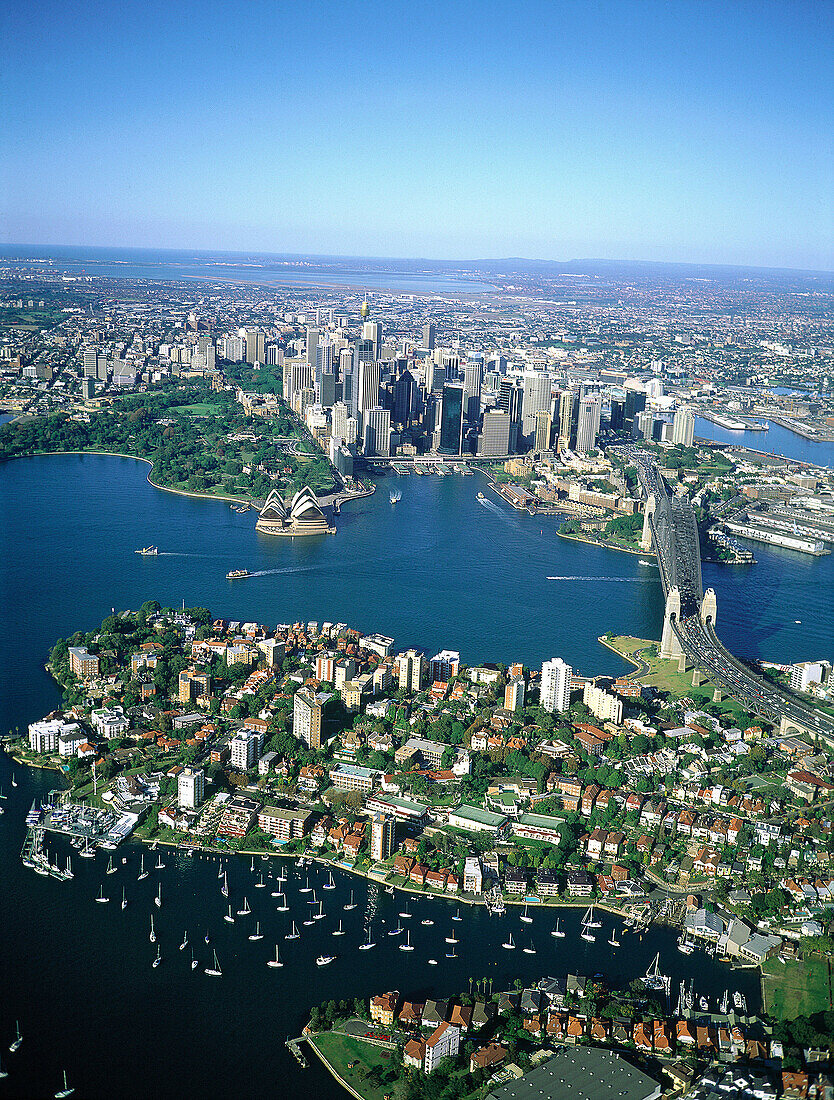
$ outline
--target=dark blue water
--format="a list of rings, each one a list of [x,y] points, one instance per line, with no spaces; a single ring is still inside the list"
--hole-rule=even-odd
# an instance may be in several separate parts
[[[333,286],[393,290],[410,293],[484,292],[494,288],[469,276],[420,271],[414,266],[399,268],[396,261],[382,263],[361,259],[314,257],[279,258],[272,254],[209,253],[190,251],[60,246],[7,246],[0,247],[0,258],[37,269],[110,278],[163,280],[204,279],[249,283],[329,287]],[[304,267],[286,265],[297,264],[302,258]]]
[[[827,467],[834,467],[834,443],[808,440],[778,425],[771,423],[767,431],[734,431],[723,428],[706,419],[696,416],[696,435],[702,439],[741,446],[766,453]]]
[[[296,543],[256,535],[253,514],[237,516],[223,503],[182,498],[150,487],[144,463],[97,456],[54,456],[13,461],[0,467],[0,578],[0,730],[28,724],[58,703],[58,694],[41,666],[55,637],[95,626],[112,608],[137,607],[146,599],[209,606],[215,615],[260,621],[337,620],[394,635],[398,646],[459,647],[464,661],[519,660],[532,665],[558,653],[583,672],[617,671],[623,666],[595,641],[606,629],[658,637],[663,603],[656,572],[639,565],[636,557],[558,539],[554,523],[476,501],[481,477],[383,479],[375,496],[344,507],[337,536]],[[137,883],[134,851],[128,870],[107,878],[100,862],[74,860],[77,878],[68,885],[36,876],[18,862],[25,811],[54,777],[17,769],[20,787],[9,788],[9,760],[0,756],[0,786],[10,797],[0,821],[0,975],[0,1041],[7,1043],[17,1017],[27,1038],[3,1087],[10,1097],[52,1095],[64,1065],[81,1096],[229,1096],[238,1090],[242,1066],[254,1095],[274,1091],[276,1079],[302,1099],[340,1094],[318,1065],[300,1074],[280,1043],[302,1025],[310,1004],[394,987],[418,996],[467,989],[469,976],[492,976],[497,984],[577,969],[625,981],[644,971],[655,951],[675,979],[692,973],[699,988],[719,994],[731,977],[711,961],[679,954],[665,931],[612,952],[601,934],[593,947],[578,939],[576,915],[567,918],[564,942],[549,937],[550,918],[538,916],[529,930],[514,917],[491,921],[481,910],[467,916],[457,961],[444,959],[448,904],[419,902],[414,907],[413,954],[400,953],[378,927],[376,951],[357,953],[366,896],[363,882],[343,884],[325,896],[328,917],[287,950],[285,968],[272,972],[264,964],[286,922],[267,891],[254,889],[246,862],[232,871],[233,901],[245,892],[263,925],[265,941],[249,943],[247,927],[225,925],[215,870],[208,862],[171,855],[164,873],[165,903],[157,917],[165,963],[152,970],[148,928],[154,880]],[[704,580],[718,591],[718,630],[732,648],[781,660],[830,655],[834,561],[757,548],[760,565],[742,569],[704,566]],[[225,974],[218,982],[189,969],[190,953],[176,950],[185,928],[206,963],[204,936],[208,924]],[[348,936],[329,936],[352,884],[360,909],[344,916]],[[103,881],[115,900],[127,886],[129,909],[92,902]],[[532,933],[538,955],[501,951],[508,929],[522,947]],[[756,1003],[754,975],[732,975],[732,983]],[[330,969],[318,970],[312,962],[320,950],[342,956]],[[378,919],[395,920],[400,905],[383,896]],[[228,583],[224,573],[238,566],[263,575]],[[151,542],[161,547],[159,558],[141,558],[132,551]],[[387,492],[397,484],[403,500],[392,507]],[[294,915],[306,912],[303,897],[292,899]],[[426,914],[438,921],[432,929],[417,924]]]

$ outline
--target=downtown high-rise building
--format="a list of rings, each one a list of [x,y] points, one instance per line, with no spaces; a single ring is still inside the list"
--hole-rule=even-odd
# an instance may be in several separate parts
[[[478,437],[478,454],[489,456],[504,456],[512,453],[510,447],[511,425],[509,413],[501,409],[491,409],[484,412],[481,432]]]
[[[463,427],[464,387],[458,383],[446,383],[443,388],[440,428],[439,450],[448,454],[459,455],[462,451]]]
[[[557,657],[543,663],[541,675],[540,703],[543,708],[551,712],[563,712],[568,709],[570,701],[570,688],[573,669],[560,658]]]
[[[256,328],[247,328],[244,330],[245,348],[245,358],[247,363],[252,364],[256,362],[261,363],[265,363],[265,340],[264,333]]]
[[[434,323],[428,322],[423,325],[422,347],[429,351],[433,351],[435,347],[436,333],[436,327]]]
[[[364,452],[366,456],[383,457],[390,457],[390,439],[391,435],[390,422],[390,410],[377,406],[363,413],[363,438]]]
[[[359,418],[363,420],[365,413],[379,405],[380,373],[380,365],[374,358],[359,360],[358,368],[357,405]]]
[[[535,415],[541,411],[550,411],[552,402],[551,395],[552,386],[550,374],[540,371],[527,371],[523,377],[523,387],[521,412],[522,424],[522,434],[526,443],[532,446],[536,425]]]
[[[601,405],[596,397],[587,396],[582,398],[579,404],[579,408],[576,449],[579,454],[588,454],[595,450],[600,423]]]
[[[481,359],[474,359],[466,363],[464,367],[464,418],[467,423],[477,424],[480,413],[481,386],[483,365]]]
[[[687,406],[680,406],[675,413],[672,431],[672,444],[687,447],[692,447],[694,442],[695,416],[691,409]]]

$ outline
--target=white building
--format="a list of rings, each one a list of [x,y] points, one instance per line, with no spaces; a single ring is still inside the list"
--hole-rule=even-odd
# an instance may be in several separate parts
[[[540,696],[541,706],[548,711],[567,711],[570,700],[570,687],[573,669],[560,658],[556,657],[549,661],[543,663],[541,677],[541,692]]]
[[[388,859],[393,852],[395,840],[395,817],[389,814],[381,813],[374,813],[371,823],[371,858],[377,861]]]
[[[455,1057],[459,1051],[460,1041],[460,1029],[451,1023],[443,1022],[426,1042],[424,1065],[424,1072],[429,1075],[445,1057]]]
[[[464,866],[463,881],[463,888],[464,892],[479,894],[482,892],[482,888],[483,878],[480,863],[477,857],[472,856],[466,858]]]
[[[240,730],[231,740],[231,766],[239,770],[247,771],[256,763],[261,753],[264,741],[264,735],[254,730]]]
[[[588,454],[595,450],[597,437],[599,431],[601,411],[600,401],[589,395],[581,400],[579,406],[579,412],[576,449],[579,454]]]
[[[94,728],[103,738],[111,739],[119,736],[128,729],[129,723],[120,706],[105,708],[92,712],[91,719]]]
[[[803,691],[808,691],[811,685],[825,683],[831,671],[831,665],[826,661],[819,660],[799,663],[791,667],[791,686],[794,690]]]
[[[205,778],[204,771],[199,768],[185,767],[178,777],[178,803],[180,808],[195,810],[203,803],[205,795]]]
[[[675,412],[672,429],[672,445],[679,445],[692,448],[694,440],[695,417],[689,406],[682,406]]]
[[[588,681],[585,686],[583,693],[583,702],[591,711],[594,716],[602,721],[607,720],[619,725],[622,721],[623,711],[623,702],[617,695],[610,693]]]
[[[30,749],[36,753],[49,754],[60,752],[60,739],[64,736],[71,736],[76,733],[80,739],[79,744],[88,739],[77,723],[68,723],[60,718],[40,721],[30,724],[28,728]],[[74,749],[72,753],[62,753],[62,755],[75,755]]]

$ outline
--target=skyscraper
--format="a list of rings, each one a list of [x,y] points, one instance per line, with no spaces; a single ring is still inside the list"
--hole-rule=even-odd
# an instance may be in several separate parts
[[[502,378],[499,387],[498,408],[508,413],[510,421],[509,453],[514,453],[518,447],[518,436],[521,426],[521,408],[523,392],[513,379]]]
[[[436,335],[436,327],[434,323],[428,322],[423,325],[423,339],[422,344],[423,348],[430,351],[434,350]]]
[[[599,428],[601,407],[597,398],[588,396],[582,398],[579,405],[576,451],[581,454],[588,454],[596,448],[596,440]]]
[[[366,456],[390,457],[390,410],[377,406],[363,413],[363,433],[364,451]]]
[[[462,453],[464,388],[459,383],[446,383],[443,388],[440,430],[440,439],[439,450],[445,453],[456,455]]]
[[[551,450],[552,440],[552,417],[550,412],[545,410],[535,413],[535,435],[533,447],[536,452],[544,452]]]
[[[510,431],[511,427],[510,416],[505,410],[497,409],[486,410],[483,417],[482,430],[478,438],[478,453],[487,456],[501,456],[510,454]]]
[[[688,406],[680,406],[674,414],[672,440],[673,444],[692,448],[694,440],[695,417],[691,410]]]
[[[482,362],[479,358],[466,362],[464,369],[464,419],[471,424],[477,424],[480,412],[480,404],[482,369]]]
[[[530,446],[533,442],[536,425],[535,414],[541,411],[550,411],[551,405],[551,380],[549,374],[539,371],[529,371],[524,373],[521,417],[522,415],[522,432],[525,442]]]
[[[320,330],[316,327],[312,326],[308,326],[306,330],[306,361],[313,367],[316,361],[316,349],[318,345]]]
[[[575,396],[571,390],[565,390],[560,394],[559,407],[559,417],[558,450],[560,451],[572,448],[575,444],[574,411],[576,404]],[[578,408],[577,410],[577,421],[578,419]]]
[[[256,362],[265,363],[265,345],[263,332],[256,328],[246,328],[244,331],[246,349],[245,350],[246,362],[251,364]]]
[[[324,706],[329,697],[326,693],[315,694],[307,688],[301,688],[294,694],[293,721],[293,735],[310,749],[320,749],[321,743],[322,717]]]
[[[422,651],[411,649],[398,655],[395,665],[399,688],[414,693],[421,691],[426,671],[426,661]]]
[[[573,669],[558,657],[543,663],[541,677],[540,703],[543,708],[551,712],[559,711],[563,712],[567,710],[570,702],[570,687]]]
[[[383,861],[389,858],[394,851],[395,831],[395,816],[377,813],[372,816],[371,827],[371,858],[376,861]]]
[[[623,427],[626,432],[634,438],[636,422],[637,415],[646,409],[646,394],[644,390],[638,390],[628,385],[625,391],[625,399],[624,420]]]
[[[380,370],[379,363],[373,359],[360,359],[358,366],[358,384],[357,403],[358,411],[361,418],[369,410],[379,405]]]

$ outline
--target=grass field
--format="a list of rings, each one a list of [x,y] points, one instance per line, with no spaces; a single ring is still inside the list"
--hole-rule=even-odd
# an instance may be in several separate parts
[[[392,1082],[378,1085],[367,1079],[367,1073],[378,1065],[385,1075],[392,1066],[391,1052],[379,1047],[368,1044],[359,1039],[330,1033],[320,1033],[314,1040],[315,1045],[339,1077],[368,1100],[381,1100],[392,1091]],[[359,1062],[351,1070],[347,1066],[354,1062]]]
[[[828,960],[811,955],[802,961],[783,964],[774,958],[767,961],[763,969],[762,984],[765,1011],[776,1018],[789,1019],[832,1008],[829,966]]]
[[[222,406],[219,402],[214,404],[203,402],[192,404],[175,406],[174,411],[185,413],[189,415],[199,416],[212,415],[222,411]]]

